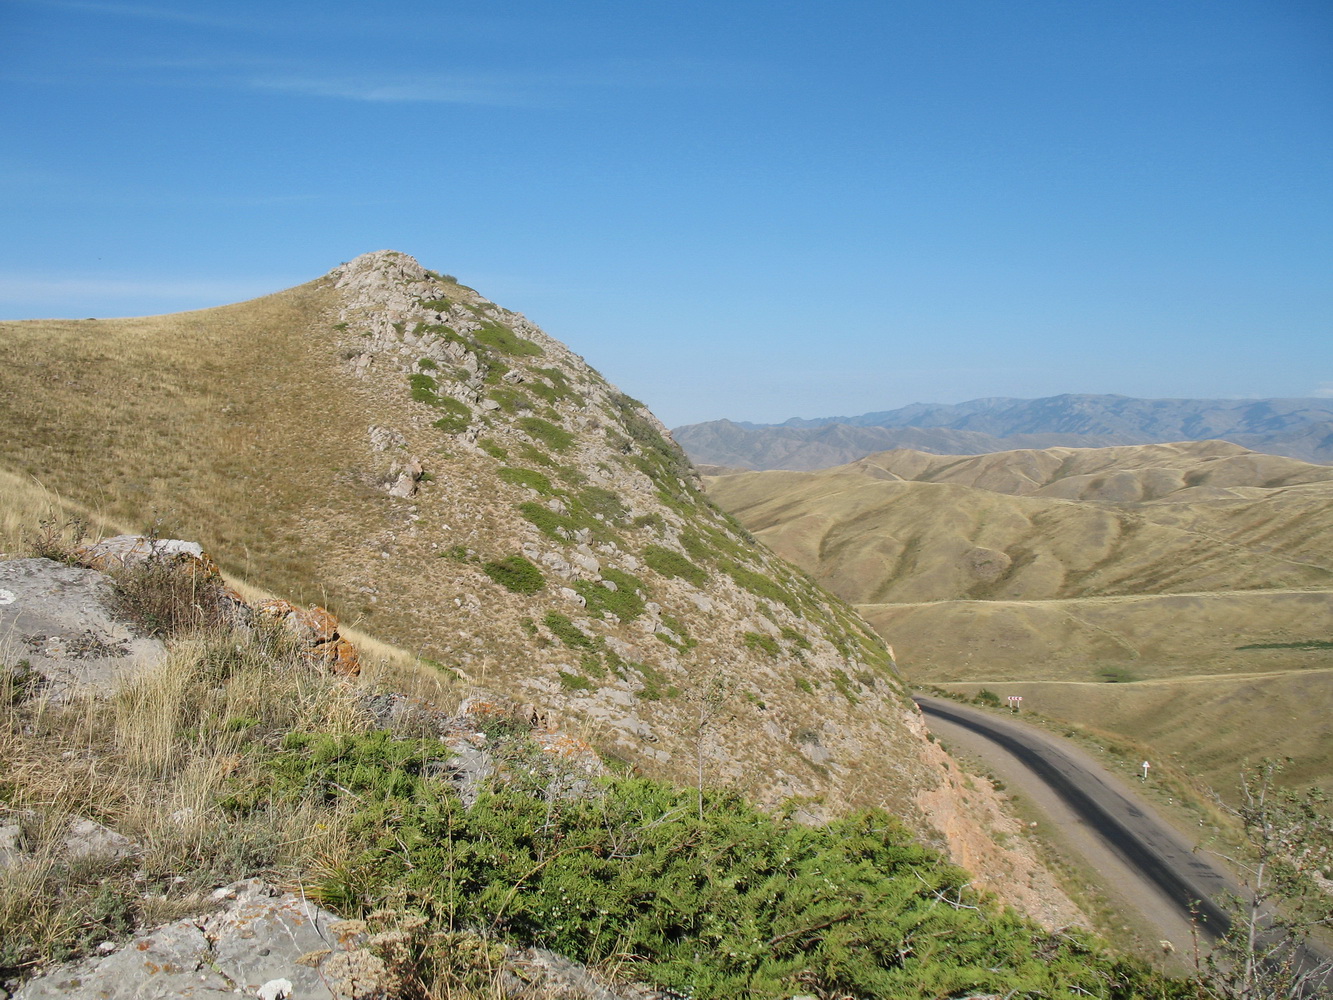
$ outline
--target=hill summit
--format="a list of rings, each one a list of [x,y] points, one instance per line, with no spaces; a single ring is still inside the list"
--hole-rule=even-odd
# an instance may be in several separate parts
[[[342,619],[413,653],[475,690],[482,689],[585,736],[609,757],[652,776],[731,788],[816,818],[861,805],[887,806],[939,842],[939,796],[949,797],[950,763],[925,735],[883,642],[845,605],[768,551],[702,495],[694,469],[655,417],[530,321],[399,252],[366,254],[303,286],[238,305],[155,318],[0,323],[11,357],[0,376],[1,463],[122,525],[200,541],[226,571],[294,600],[324,604]]]

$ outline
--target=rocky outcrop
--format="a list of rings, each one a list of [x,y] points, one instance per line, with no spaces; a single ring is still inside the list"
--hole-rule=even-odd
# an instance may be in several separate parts
[[[338,619],[324,608],[313,606],[302,609],[283,599],[269,599],[256,604],[253,608],[257,624],[280,629],[297,644],[309,661],[338,676],[354,677],[360,674],[361,664],[355,647],[338,632]]]
[[[85,693],[107,691],[133,673],[157,663],[166,655],[163,642],[136,634],[129,625],[113,616],[107,608],[112,584],[102,572],[41,558],[0,561],[0,636],[4,637],[3,661],[11,665],[27,664],[10,672],[11,698],[42,695],[60,703]]]
[[[419,921],[410,914],[379,912],[366,921],[344,920],[298,895],[281,892],[257,880],[247,880],[216,890],[212,899],[213,911],[145,931],[121,946],[106,945],[99,956],[57,967],[25,983],[13,996],[13,1000],[154,1000],[172,998],[199,1000],[232,1000],[239,995],[268,1000],[379,1000],[406,995],[414,970],[407,958]],[[458,932],[436,946],[481,954],[492,967],[498,994],[516,1000],[665,1000],[677,994],[627,985],[615,985],[586,967],[541,948],[509,948],[468,932]]]
[[[283,894],[253,879],[219,889],[212,895],[215,911],[155,928],[118,947],[108,946],[102,955],[55,969],[28,982],[14,994],[14,1000],[142,1000],[150,997],[233,998],[238,995],[341,1000],[376,996],[369,988],[360,988],[347,956],[356,954],[367,939],[362,926],[349,922],[293,894]],[[360,983],[365,987],[371,977],[363,975]]]

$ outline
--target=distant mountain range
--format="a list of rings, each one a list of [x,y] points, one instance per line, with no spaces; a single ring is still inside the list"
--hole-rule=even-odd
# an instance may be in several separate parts
[[[1020,449],[1059,447],[1096,447],[1223,439],[1257,451],[1323,464],[1333,464],[1333,398],[1234,400],[1204,399],[1142,399],[1117,395],[1068,394],[1032,400],[1000,397],[978,399],[958,404],[913,404],[897,409],[851,417],[799,418],[769,425],[721,420],[683,426],[672,433],[697,465],[766,469],[812,470],[846,463],[874,452],[903,448],[937,454],[973,455]]]

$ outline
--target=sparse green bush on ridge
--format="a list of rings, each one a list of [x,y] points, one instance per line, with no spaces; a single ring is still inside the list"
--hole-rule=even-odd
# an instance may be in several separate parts
[[[482,569],[491,579],[513,592],[526,595],[534,594],[545,588],[545,579],[539,568],[520,555],[511,555],[502,559],[484,563]]]

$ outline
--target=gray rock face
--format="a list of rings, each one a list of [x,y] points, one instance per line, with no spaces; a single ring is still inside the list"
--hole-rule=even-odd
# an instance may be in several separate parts
[[[41,678],[42,692],[58,702],[88,691],[108,692],[116,682],[136,671],[162,662],[166,649],[159,640],[136,636],[128,625],[111,617],[105,602],[110,592],[110,581],[98,571],[62,565],[52,560],[37,558],[0,562],[0,662],[12,665],[26,659]]]
[[[339,917],[291,894],[281,895],[254,879],[218,890],[213,896],[222,908],[209,915],[178,921],[140,935],[111,955],[62,966],[28,982],[14,994],[14,1000],[155,1000],[174,997],[215,998],[259,995],[267,987],[270,995],[282,995],[275,983],[289,981],[288,996],[305,1000],[331,1000],[352,995],[339,990],[337,978],[323,968],[331,958],[354,949],[361,940],[339,932]]]

